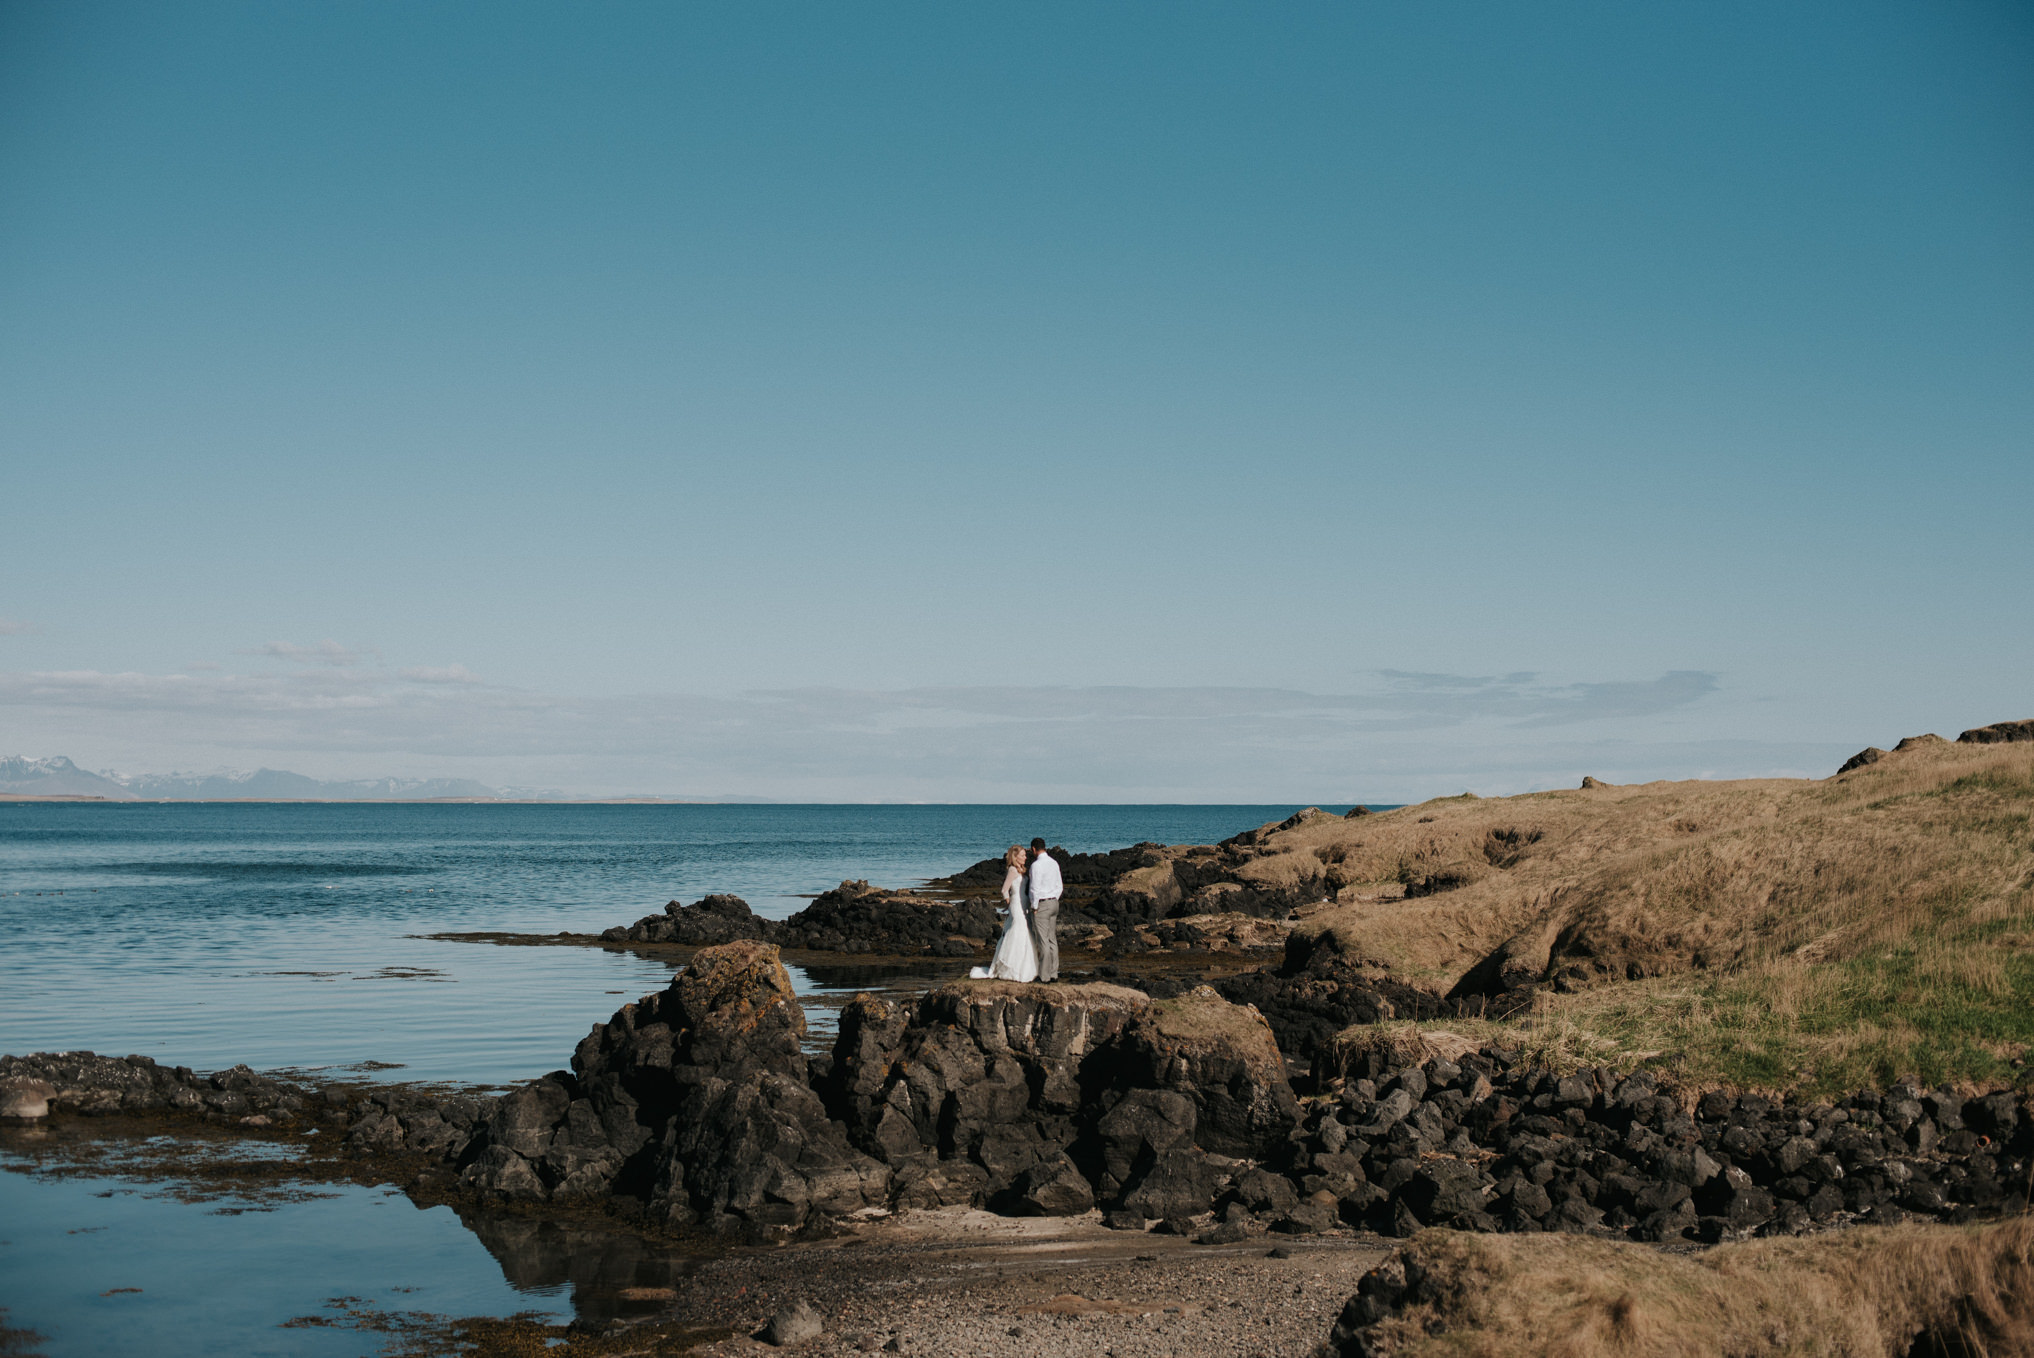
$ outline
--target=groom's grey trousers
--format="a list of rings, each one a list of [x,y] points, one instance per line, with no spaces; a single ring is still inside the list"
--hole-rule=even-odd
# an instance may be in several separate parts
[[[1038,979],[1042,982],[1056,981],[1059,971],[1059,950],[1057,934],[1057,919],[1061,898],[1051,897],[1032,902],[1029,923],[1038,960]]]

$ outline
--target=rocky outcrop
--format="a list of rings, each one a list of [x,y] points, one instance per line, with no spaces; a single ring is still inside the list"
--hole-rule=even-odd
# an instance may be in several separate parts
[[[1836,772],[1840,775],[1875,763],[1888,756],[1888,751],[1876,746],[1868,746],[1844,762]]]
[[[1282,1147],[1298,1110],[1273,1036],[1261,1018],[1205,989],[1164,1005],[1122,986],[958,982],[935,990],[910,1007],[861,994],[844,1009],[832,1060],[816,1076],[800,1049],[805,1023],[774,945],[747,940],[702,949],[666,991],[625,1007],[580,1043],[570,1072],[556,1072],[501,1099],[459,1157],[465,1183],[483,1194],[521,1200],[631,1199],[659,1223],[746,1237],[788,1231],[868,1206],[986,1205],[1010,1213],[1069,1214],[1100,1204],[1160,1216],[1205,1211],[1240,1159]]]
[[[816,898],[809,907],[780,922],[755,915],[745,901],[733,895],[710,895],[689,906],[672,900],[661,914],[647,916],[632,925],[607,929],[601,936],[604,941],[665,943],[710,946],[741,940],[765,941],[783,947],[848,953],[968,957],[987,948],[1002,929],[993,904],[979,900],[945,900],[917,893],[886,891],[862,881],[848,881]]]
[[[1149,1219],[1205,1212],[1244,1157],[1278,1146],[1298,1109],[1277,1046],[1261,1017],[1204,989],[1166,1004],[1122,986],[961,982],[935,990],[910,1011],[879,997],[859,996],[844,1012],[828,1088],[831,1102],[858,1145],[896,1169],[898,1206],[980,1202],[1007,1211],[1062,1215],[1098,1205]]]
[[[1536,993],[1545,982],[1555,943],[1566,921],[1558,914],[1551,914],[1503,942],[1462,976],[1446,997],[1457,1014],[1470,1017],[1505,1018],[1529,1008]]]
[[[1062,926],[1101,925],[1114,933],[1104,950],[1118,955],[1159,946],[1144,929],[1165,920],[1220,914],[1281,921],[1294,907],[1318,901],[1341,885],[1332,869],[1311,853],[1280,853],[1265,847],[1271,835],[1319,820],[1336,819],[1314,807],[1286,819],[1243,832],[1218,845],[1166,846],[1148,842],[1102,854],[1069,854],[1059,848],[1049,850],[1060,864],[1066,887],[1061,916]],[[1002,860],[990,858],[934,884],[951,892],[993,892],[1002,881]]]
[[[883,891],[864,881],[849,881],[815,899],[810,906],[786,920],[773,939],[788,947],[855,953],[892,953],[966,957],[990,948],[1003,929],[995,903],[981,900],[945,900],[917,893]]]
[[[1956,743],[1969,744],[1990,744],[2034,741],[2034,719],[2027,720],[2002,722],[1961,732]]]
[[[1393,979],[1385,968],[1367,962],[1332,930],[1315,933],[1294,932],[1288,937],[1282,965],[1237,974],[1215,983],[1217,991],[1232,1003],[1253,1005],[1269,1023],[1283,1052],[1297,1059],[1310,1061],[1347,1027],[1398,1018],[1426,1019],[1456,1014],[1458,1008],[1441,997]]]
[[[0,1057],[0,1085],[36,1095],[44,1106],[42,1114],[29,1111],[35,1099],[23,1099],[18,1117],[45,1116],[51,1112],[87,1115],[186,1113],[220,1121],[254,1121],[256,1126],[292,1116],[304,1109],[311,1094],[302,1087],[256,1073],[244,1065],[203,1077],[187,1067],[162,1066],[147,1056],[109,1057],[83,1051]]]
[[[1340,1221],[1402,1236],[1432,1224],[1477,1231],[1567,1231],[1653,1241],[1790,1233],[1843,1220],[1898,1221],[1909,1215],[1961,1221],[2018,1210],[2034,1149],[2034,1128],[2023,1096],[2006,1090],[1975,1098],[1908,1085],[1815,1104],[1712,1091],[1687,1104],[1645,1072],[1623,1075],[1607,1068],[1558,1073],[1532,1068],[1501,1048],[1403,1059],[1386,1043],[1351,1052],[1339,1093],[1312,1106],[1293,1135],[1283,1164],[1301,1201],[1288,1229],[1318,1228],[1298,1212],[1328,1194]]]
[[[570,1072],[558,1072],[504,1097],[461,1155],[462,1178],[477,1191],[510,1199],[561,1200],[623,1196],[640,1200],[654,1221],[677,1227],[697,1225],[721,1235],[753,1235],[800,1228],[816,1217],[842,1214],[887,1200],[888,1169],[852,1148],[811,1087],[801,1044],[805,1020],[775,946],[746,940],[703,949],[666,990],[624,1007],[578,1045]]]

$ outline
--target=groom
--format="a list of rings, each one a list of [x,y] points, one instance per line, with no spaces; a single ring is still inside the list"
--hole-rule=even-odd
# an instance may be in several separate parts
[[[1059,952],[1057,934],[1057,919],[1063,887],[1059,865],[1049,852],[1043,837],[1031,840],[1031,852],[1027,883],[1030,912],[1029,922],[1038,963],[1038,980],[1045,983],[1056,980],[1059,970]]]

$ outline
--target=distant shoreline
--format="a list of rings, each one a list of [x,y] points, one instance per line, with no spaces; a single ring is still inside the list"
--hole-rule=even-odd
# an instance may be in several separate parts
[[[382,805],[461,804],[546,805],[759,805],[763,803],[651,797],[577,798],[438,797],[432,798],[156,798],[140,797],[118,798],[97,794],[33,794],[0,792],[0,802],[36,802],[93,803],[109,805],[222,805],[245,804]]]

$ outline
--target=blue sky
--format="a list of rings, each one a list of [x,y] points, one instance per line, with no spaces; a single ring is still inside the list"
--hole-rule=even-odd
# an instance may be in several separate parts
[[[2024,5],[158,5],[2,3],[0,23],[0,746],[124,769],[282,766],[321,776],[456,775],[581,791],[994,800],[1384,800],[1618,778],[1824,773],[1862,744],[2034,714],[2034,13]]]

